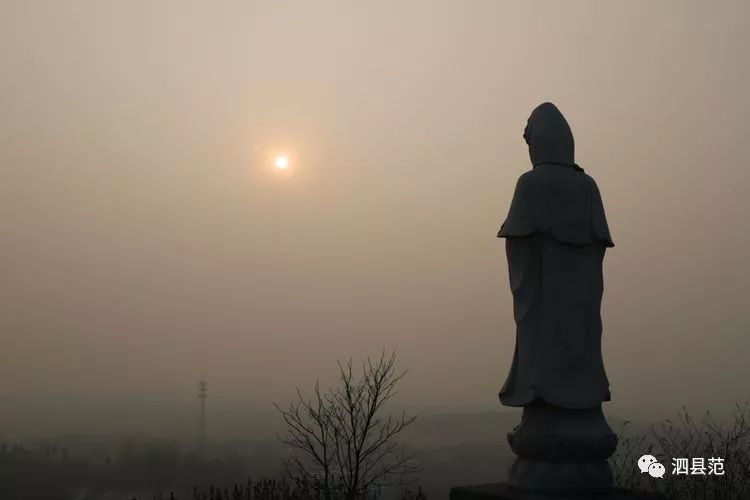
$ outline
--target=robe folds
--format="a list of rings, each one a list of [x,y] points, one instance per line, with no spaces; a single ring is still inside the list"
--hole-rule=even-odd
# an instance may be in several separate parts
[[[552,103],[544,103],[532,113],[524,133],[530,152],[533,168],[519,177],[508,214],[497,235],[505,241],[516,333],[516,343],[511,369],[499,394],[500,402],[506,406],[524,406],[539,398],[555,406],[574,409],[592,408],[610,400],[609,384],[603,364],[601,345],[602,332],[601,307],[604,288],[602,266],[606,249],[614,246],[609,230],[600,193],[594,179],[573,162],[573,138],[565,119]]]

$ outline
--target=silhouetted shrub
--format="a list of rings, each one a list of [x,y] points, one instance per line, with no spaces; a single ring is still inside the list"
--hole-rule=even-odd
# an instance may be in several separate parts
[[[621,431],[619,446],[611,462],[617,486],[660,492],[672,500],[750,500],[750,426],[749,415],[750,403],[737,404],[731,425],[722,425],[707,411],[700,421],[696,421],[684,407],[679,414],[677,423],[667,420],[651,428],[650,432],[632,435]],[[679,458],[688,459],[688,473],[693,458],[723,458],[724,475],[704,474],[693,474],[681,475],[673,474],[675,464],[673,460]],[[668,470],[663,478],[653,478],[649,474],[641,473],[636,464],[639,457],[645,454],[654,455]]]

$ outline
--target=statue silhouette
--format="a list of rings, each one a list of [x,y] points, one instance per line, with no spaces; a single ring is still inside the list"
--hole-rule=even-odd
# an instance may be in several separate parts
[[[516,332],[516,344],[511,369],[499,395],[502,405],[524,407],[521,424],[507,437],[512,449],[518,456],[509,473],[510,485],[529,490],[606,490],[612,488],[612,474],[607,459],[617,447],[617,438],[604,418],[600,403],[610,400],[609,384],[603,364],[601,348],[602,323],[600,311],[603,293],[603,258],[608,247],[613,247],[599,190],[593,178],[574,162],[574,139],[566,119],[554,104],[546,101],[531,112],[523,136],[528,146],[533,168],[519,177],[507,218],[497,235],[505,240]]]
[[[574,139],[566,119],[554,104],[546,101],[531,112],[523,136],[528,146],[533,168],[519,177],[507,217],[496,236],[505,239],[516,332],[516,343],[511,369],[499,395],[502,405],[523,408],[521,423],[507,436],[510,446],[517,456],[509,471],[508,482],[454,487],[450,494],[451,500],[535,500],[585,498],[593,500],[666,500],[662,495],[613,488],[612,471],[607,460],[617,448],[617,437],[607,423],[602,410],[602,403],[610,400],[609,384],[603,364],[601,348],[602,324],[600,311],[604,287],[602,265],[606,249],[614,246],[607,223],[601,196],[595,181],[574,162]]]
[[[568,123],[554,104],[545,102],[533,111],[524,132],[533,168],[519,177],[508,215],[497,236],[505,239],[516,326],[516,344],[511,371],[498,397],[505,406],[524,406],[537,399],[564,408],[578,409],[594,407],[610,399],[609,386],[603,365],[601,350],[602,323],[600,313],[603,290],[602,264],[606,248],[614,246],[609,233],[601,197],[595,181],[574,162],[574,140]]]

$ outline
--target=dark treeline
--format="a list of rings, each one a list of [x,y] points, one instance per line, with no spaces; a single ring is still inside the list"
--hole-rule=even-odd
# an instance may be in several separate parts
[[[166,444],[156,444],[144,446],[127,445],[122,447],[113,455],[100,460],[72,455],[65,446],[45,445],[33,448],[16,444],[1,444],[0,449],[0,498],[7,500],[91,500],[103,498],[122,498],[122,496],[113,496],[111,492],[177,492],[183,495],[197,486],[203,488],[213,484],[232,484],[242,477],[247,477],[246,463],[238,457],[230,455],[221,458],[205,459],[194,453],[182,452],[177,446]]]
[[[127,444],[106,457],[78,456],[70,452],[68,447],[55,445],[28,446],[4,443],[0,445],[0,500],[197,500],[304,499],[323,498],[322,493],[312,486],[279,478],[251,478],[242,484],[237,481],[248,477],[251,466],[246,459],[230,452],[220,458],[202,458],[198,453],[182,451],[177,445],[161,443],[145,445]],[[418,499],[424,497],[418,488],[400,492],[398,497]],[[374,492],[370,498],[381,498],[380,492]]]
[[[309,484],[299,481],[277,480],[264,478],[255,482],[251,479],[244,485],[236,484],[230,488],[222,488],[211,486],[205,490],[194,488],[192,495],[188,500],[325,500],[344,500],[348,497],[332,494],[326,495],[321,489]],[[421,488],[417,487],[416,489],[407,488],[390,497],[399,500],[427,500]],[[382,497],[382,492],[376,490],[361,498],[365,500],[376,500]],[[171,492],[169,495],[157,495],[153,500],[181,500]]]

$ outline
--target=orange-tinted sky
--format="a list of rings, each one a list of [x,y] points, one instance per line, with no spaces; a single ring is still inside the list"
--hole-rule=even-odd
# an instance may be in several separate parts
[[[400,393],[413,409],[469,411],[499,406],[496,396],[509,367],[515,338],[503,243],[494,236],[505,215],[517,177],[531,166],[521,134],[529,113],[540,101],[553,100],[568,118],[576,139],[576,159],[599,183],[616,246],[605,258],[604,353],[613,394],[612,411],[660,414],[685,405],[729,411],[734,401],[750,398],[749,336],[750,256],[747,140],[750,135],[750,37],[744,24],[750,9],[743,1],[412,1],[366,2],[240,1],[6,2],[0,22],[0,220],[0,431],[11,432],[170,427],[153,423],[174,408],[193,408],[200,372],[209,376],[211,409],[226,414],[269,409],[271,401],[291,399],[295,386],[333,378],[337,358],[359,358],[395,347],[408,374]],[[278,147],[295,153],[294,175],[276,176],[265,160]]]

